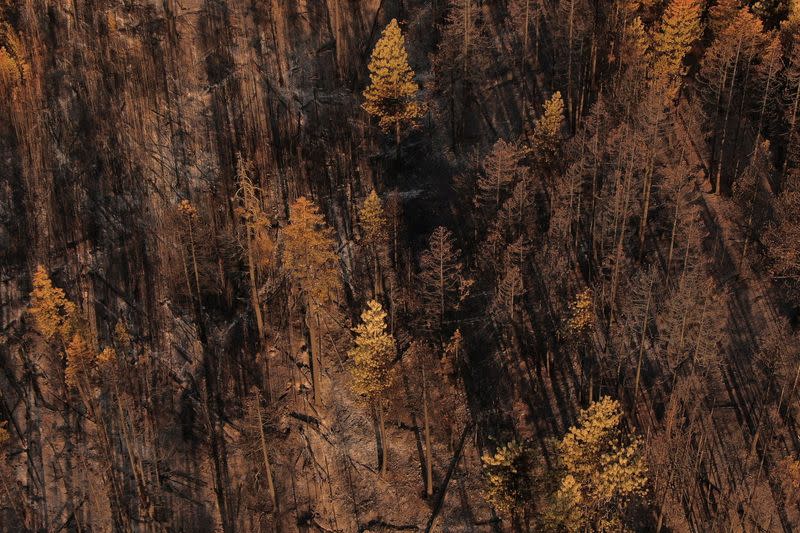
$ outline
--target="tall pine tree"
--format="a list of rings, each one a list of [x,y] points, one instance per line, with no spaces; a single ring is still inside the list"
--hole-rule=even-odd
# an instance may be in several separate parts
[[[673,96],[677,91],[679,78],[683,73],[683,62],[685,57],[702,34],[701,20],[702,8],[700,0],[672,0],[668,5],[662,18],[660,26],[654,36],[654,50],[656,55],[654,69],[655,83],[665,87],[667,94]]]
[[[339,286],[338,258],[335,252],[332,231],[326,225],[322,216],[313,202],[304,197],[299,197],[290,208],[291,223],[283,229],[284,246],[283,251],[283,266],[298,291],[305,310],[305,318],[311,339],[310,356],[315,403],[319,402],[319,394],[322,359],[320,333],[321,320],[320,313],[323,306],[331,300],[333,294]]]
[[[383,397],[385,392],[392,384],[391,365],[396,353],[395,342],[387,330],[386,313],[379,302],[371,300],[361,316],[362,323],[353,330],[356,335],[354,347],[348,353],[353,358],[354,364],[351,371],[354,378],[353,390],[372,404],[377,413],[379,434],[377,435],[380,445],[380,470],[383,475],[387,468],[387,441],[385,431]]]
[[[394,130],[397,145],[399,147],[401,126],[413,126],[422,115],[423,110],[418,100],[419,85],[414,81],[415,72],[410,67],[404,39],[396,19],[392,19],[374,48],[368,68],[370,72],[370,84],[363,93],[365,100],[363,107],[369,114],[378,117],[381,129],[385,131]]]

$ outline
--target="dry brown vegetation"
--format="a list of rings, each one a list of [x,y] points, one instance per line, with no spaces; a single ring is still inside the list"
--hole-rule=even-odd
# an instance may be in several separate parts
[[[800,392],[800,3],[796,0],[162,0],[0,0],[0,532],[445,532],[792,531],[800,527]]]

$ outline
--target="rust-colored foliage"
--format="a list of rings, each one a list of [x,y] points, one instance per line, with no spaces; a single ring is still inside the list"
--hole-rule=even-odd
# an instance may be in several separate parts
[[[80,388],[89,379],[91,371],[93,370],[96,357],[92,349],[80,333],[76,333],[66,348],[66,359],[65,382],[69,387]]]
[[[338,258],[334,250],[333,234],[326,224],[316,205],[305,197],[300,197],[292,205],[290,211],[290,222],[283,230],[283,267],[290,277],[306,295],[310,305],[319,306],[331,300],[339,285]]]
[[[18,35],[10,24],[2,21],[2,13],[0,13],[0,92],[7,93],[24,83],[28,75],[29,67],[25,57],[25,49]]]
[[[43,336],[48,339],[58,336],[62,342],[66,343],[70,340],[75,327],[77,318],[75,304],[67,299],[63,290],[54,286],[47,272],[43,266],[39,265],[36,270],[33,277],[33,289],[30,294],[31,300],[29,311],[34,319],[36,327]]]
[[[371,84],[364,91],[364,109],[370,114],[378,118],[380,127],[385,131],[398,130],[403,126],[413,126],[422,115],[423,110],[417,95],[419,88],[414,79],[415,75],[408,62],[408,56],[405,46],[405,41],[396,19],[392,19],[374,48],[369,66]]]

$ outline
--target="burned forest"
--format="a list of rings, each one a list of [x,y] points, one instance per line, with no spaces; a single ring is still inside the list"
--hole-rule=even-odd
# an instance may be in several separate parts
[[[800,36],[800,0],[0,0],[0,533],[386,533],[406,531],[500,533],[787,533],[800,530]]]

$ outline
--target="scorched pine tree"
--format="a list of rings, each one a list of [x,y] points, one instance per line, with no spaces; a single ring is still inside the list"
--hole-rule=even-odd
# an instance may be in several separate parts
[[[381,129],[386,132],[394,130],[396,143],[399,148],[401,128],[405,126],[413,126],[422,115],[423,111],[418,99],[419,86],[414,80],[415,73],[410,67],[404,39],[396,19],[392,19],[374,48],[368,68],[370,72],[370,84],[363,93],[365,100],[363,107],[370,115],[378,117]]]
[[[380,443],[380,466],[381,474],[386,473],[387,463],[387,451],[383,407],[383,398],[385,391],[391,386],[391,364],[395,356],[396,351],[394,339],[387,331],[386,318],[386,313],[379,302],[372,300],[368,303],[368,307],[361,315],[362,322],[354,329],[355,337],[355,346],[348,352],[354,362],[352,369],[354,380],[353,390],[372,404],[376,410],[379,423],[379,432],[377,436]]]

